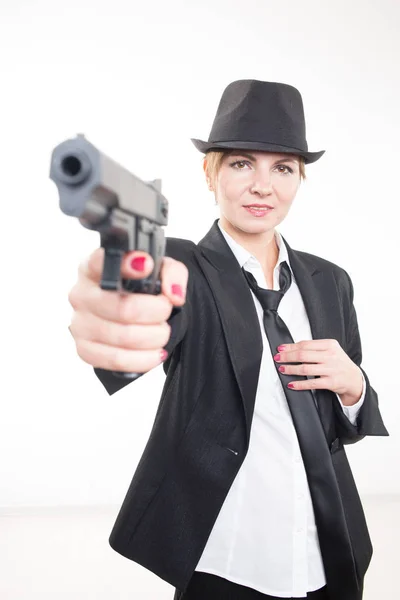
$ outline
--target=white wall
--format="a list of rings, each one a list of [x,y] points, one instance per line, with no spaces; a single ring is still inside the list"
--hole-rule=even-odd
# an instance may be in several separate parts
[[[71,312],[66,295],[74,283],[79,261],[99,245],[99,237],[59,211],[57,190],[48,177],[51,148],[82,131],[100,149],[145,180],[160,177],[170,205],[170,221],[165,234],[199,241],[219,214],[202,176],[201,154],[193,147],[189,137],[207,138],[222,90],[234,79],[251,78],[288,83],[298,87],[304,99],[309,150],[326,149],[324,157],[307,168],[308,179],[302,187],[289,214],[279,229],[293,248],[317,254],[345,268],[352,277],[364,355],[363,365],[380,397],[381,411],[391,437],[370,437],[347,450],[361,494],[400,494],[398,347],[399,333],[398,235],[399,201],[399,6],[397,0],[283,2],[220,0],[151,2],[75,0],[67,2],[2,0],[0,7],[1,114],[0,141],[2,220],[1,242],[2,262],[2,355],[0,449],[0,506],[120,505],[150,432],[164,379],[162,366],[110,398],[88,365],[78,359],[68,328]]]

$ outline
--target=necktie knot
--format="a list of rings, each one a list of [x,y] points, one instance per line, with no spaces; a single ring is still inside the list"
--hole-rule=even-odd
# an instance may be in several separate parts
[[[250,287],[260,303],[264,311],[277,311],[279,305],[281,300],[291,284],[292,279],[290,269],[286,261],[281,263],[280,268],[279,280],[280,290],[271,290],[259,287],[259,286],[253,274],[242,268],[243,273]]]

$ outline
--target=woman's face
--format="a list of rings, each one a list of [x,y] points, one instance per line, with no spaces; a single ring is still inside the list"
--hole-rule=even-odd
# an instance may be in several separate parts
[[[293,155],[256,151],[244,151],[240,150],[224,157],[215,182],[208,181],[210,189],[214,190],[216,199],[220,207],[221,219],[227,225],[249,234],[263,234],[274,229],[285,217],[288,212],[298,190],[301,181],[298,158]],[[259,217],[252,213],[244,207],[254,204],[265,204],[273,207]]]

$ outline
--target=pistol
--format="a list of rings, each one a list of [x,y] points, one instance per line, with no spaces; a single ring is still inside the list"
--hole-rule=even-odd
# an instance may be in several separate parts
[[[69,216],[76,217],[85,228],[100,232],[100,244],[105,250],[104,264],[100,286],[103,290],[116,291],[121,294],[132,293],[146,293],[157,294],[161,293],[160,273],[166,245],[163,227],[168,224],[168,202],[161,192],[161,180],[157,179],[151,182],[145,182],[105,155],[85,138],[84,134],[78,134],[75,138],[66,140],[55,147],[51,153],[50,179],[57,185],[59,196],[59,205],[62,212]],[[121,264],[124,253],[134,250],[145,251],[153,257],[155,267],[149,277],[138,280],[125,279],[121,278]],[[114,371],[113,374],[121,378],[133,380],[140,377],[143,373],[127,373]]]

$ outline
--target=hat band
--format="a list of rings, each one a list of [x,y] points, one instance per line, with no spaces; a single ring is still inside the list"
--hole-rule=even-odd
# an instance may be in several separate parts
[[[291,150],[297,150],[300,152],[308,152],[308,149],[303,149],[297,148],[293,146],[289,146],[285,144],[279,143],[275,143],[267,141],[258,141],[254,140],[250,141],[234,140],[228,140],[218,141],[208,140],[207,144],[226,144],[230,143],[245,144],[260,144],[287,148]]]

